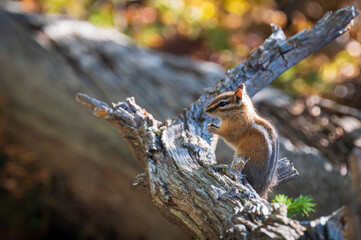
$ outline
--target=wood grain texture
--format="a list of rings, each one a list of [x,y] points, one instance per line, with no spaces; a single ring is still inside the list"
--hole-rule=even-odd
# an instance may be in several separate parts
[[[104,103],[82,94],[77,94],[77,101],[93,109],[95,115],[111,122],[125,138],[137,159],[144,168],[149,184],[153,200],[162,214],[172,222],[180,226],[195,237],[199,239],[245,239],[249,238],[266,239],[276,236],[292,239],[304,236],[304,228],[297,222],[281,216],[277,209],[259,197],[242,178],[236,175],[226,166],[217,166],[214,151],[217,139],[206,131],[207,125],[214,120],[203,111],[215,95],[236,88],[240,83],[245,83],[252,96],[272,81],[283,72],[298,62],[345,32],[350,22],[357,14],[355,7],[348,7],[326,15],[311,30],[301,32],[287,40],[281,29],[273,25],[273,34],[243,63],[235,68],[228,71],[225,76],[217,83],[215,88],[210,90],[184,111],[176,118],[160,123],[150,114],[136,104],[132,97],[111,107]],[[341,228],[334,224],[333,229],[336,237],[340,237]],[[320,234],[327,234],[318,230],[311,225],[311,229]]]
[[[6,114],[8,121],[4,122],[6,134],[40,156],[38,163],[50,171],[52,185],[50,196],[55,203],[53,209],[61,217],[59,221],[74,226],[80,232],[84,232],[94,238],[99,239],[114,235],[119,238],[138,239],[187,239],[188,235],[169,223],[159,214],[151,200],[149,192],[132,186],[132,182],[141,169],[126,144],[112,126],[104,124],[100,119],[89,117],[88,110],[80,106],[74,99],[76,92],[82,91],[98,98],[113,101],[128,95],[141,96],[140,103],[150,109],[159,120],[180,111],[199,96],[204,89],[222,76],[223,70],[218,65],[156,52],[138,47],[128,38],[115,30],[98,28],[88,23],[60,17],[56,18],[4,11],[0,9],[0,89],[2,113]],[[173,92],[164,89],[178,89]],[[189,84],[195,87],[189,89]]]

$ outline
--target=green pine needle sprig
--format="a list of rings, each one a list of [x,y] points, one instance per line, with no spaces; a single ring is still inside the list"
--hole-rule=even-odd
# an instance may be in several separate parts
[[[283,203],[287,206],[287,210],[288,210],[287,216],[291,218],[299,216],[304,216],[309,217],[309,213],[311,212],[315,212],[314,206],[315,208],[316,204],[311,201],[315,200],[310,196],[305,196],[301,195],[295,199],[287,197],[287,196],[283,194],[279,194],[277,195],[276,195],[272,202],[275,203]]]

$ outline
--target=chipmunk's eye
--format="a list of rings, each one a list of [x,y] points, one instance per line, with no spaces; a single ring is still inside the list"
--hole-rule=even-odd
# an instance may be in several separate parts
[[[222,107],[228,104],[228,102],[224,101],[220,101],[218,104],[218,106]]]

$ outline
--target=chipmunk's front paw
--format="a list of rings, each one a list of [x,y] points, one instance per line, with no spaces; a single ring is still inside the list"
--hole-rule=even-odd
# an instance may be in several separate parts
[[[216,134],[219,128],[220,127],[214,124],[215,123],[210,123],[209,125],[208,123],[207,130],[208,132],[214,134]]]

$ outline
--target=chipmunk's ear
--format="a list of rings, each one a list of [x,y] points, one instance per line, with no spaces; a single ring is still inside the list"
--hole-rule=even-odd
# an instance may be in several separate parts
[[[242,102],[243,93],[241,89],[236,89],[236,90],[234,94],[235,103],[240,106]]]
[[[241,89],[236,89],[235,94],[236,99],[238,100],[242,99],[243,94]]]
[[[239,85],[237,89],[236,89],[234,93],[236,102],[239,106],[241,104],[243,95],[245,92],[245,86],[246,85],[242,84],[240,85]]]
[[[241,92],[246,92],[246,89],[245,84],[241,83],[243,84],[240,84],[237,88],[237,90],[240,89],[243,91]]]

